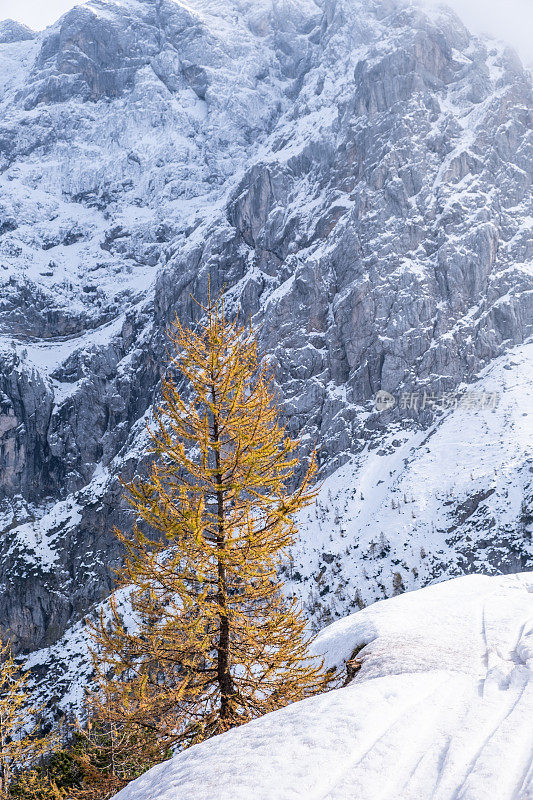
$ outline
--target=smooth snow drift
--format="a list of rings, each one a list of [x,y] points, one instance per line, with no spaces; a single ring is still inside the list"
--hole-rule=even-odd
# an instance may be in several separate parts
[[[533,572],[501,577],[467,576],[378,603],[329,626],[318,637],[314,647],[325,654],[327,662],[342,667],[356,648],[366,644],[357,656],[364,663],[353,681],[346,687],[294,705],[197,746],[152,769],[116,795],[116,800],[311,800],[430,800],[530,800],[533,796]]]

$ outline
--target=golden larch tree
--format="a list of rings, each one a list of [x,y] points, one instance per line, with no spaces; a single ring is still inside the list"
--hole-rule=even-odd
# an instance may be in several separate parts
[[[40,759],[51,751],[56,742],[53,736],[39,734],[39,720],[40,710],[31,705],[27,684],[30,675],[21,671],[12,654],[10,642],[4,644],[0,637],[0,800],[8,800],[15,797],[28,798],[42,798],[42,800],[60,799],[63,795],[54,783],[49,780],[35,768]]]
[[[97,714],[94,713],[93,704],[89,701],[83,727],[78,724],[75,738],[68,750],[69,755],[79,771],[79,785],[70,789],[67,800],[106,800],[116,794],[126,785],[156,763],[160,762],[166,755],[154,740],[153,733],[133,724],[117,724],[111,715],[105,713],[105,709],[100,708]]]
[[[294,515],[316,496],[310,485],[316,471],[314,457],[298,487],[293,489],[299,442],[290,438],[279,421],[271,367],[259,361],[257,341],[252,328],[226,319],[222,299],[201,307],[203,320],[193,331],[176,321],[169,333],[171,369],[162,382],[162,401],[155,413],[155,424],[149,430],[153,460],[147,477],[125,484],[128,498],[139,520],[132,533],[115,531],[126,552],[124,566],[117,571],[119,588],[130,592],[131,613],[126,621],[115,596],[93,630],[95,663],[100,689],[93,699],[93,712],[109,725],[136,726],[163,748],[190,745],[324,689],[329,681],[321,661],[309,655],[305,620],[296,600],[285,597],[278,569],[296,535]]]

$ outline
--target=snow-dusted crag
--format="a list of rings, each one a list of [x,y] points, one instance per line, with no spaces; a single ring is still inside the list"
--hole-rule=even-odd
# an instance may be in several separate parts
[[[374,800],[482,800],[494,796],[501,800],[529,800],[533,794],[533,729],[533,573],[500,577],[468,576],[377,603],[322,630],[314,646],[344,679],[345,687],[300,702],[200,744],[151,769],[116,795],[117,800],[244,800],[351,800],[356,796]]]
[[[242,314],[261,322],[262,346],[277,358],[279,383],[290,431],[303,433],[306,448],[318,443],[325,485],[317,505],[306,518],[288,573],[316,620],[335,616],[371,600],[466,570],[521,570],[531,559],[531,439],[526,430],[532,407],[526,401],[531,359],[526,342],[533,324],[531,175],[533,159],[531,81],[514,54],[502,45],[473,38],[451,12],[424,12],[391,0],[288,0],[282,3],[199,0],[185,4],[163,0],[92,0],[38,35],[10,21],[0,25],[0,438],[2,517],[0,622],[26,651],[52,645],[111,589],[109,568],[119,558],[111,531],[113,523],[128,524],[116,477],[136,469],[162,366],[165,327],[177,312],[185,320],[195,314],[189,293],[204,298],[208,275]],[[378,412],[372,402],[379,389],[395,395],[395,408]],[[479,398],[457,408],[449,398],[469,385]],[[405,402],[406,397],[425,394],[437,402]]]

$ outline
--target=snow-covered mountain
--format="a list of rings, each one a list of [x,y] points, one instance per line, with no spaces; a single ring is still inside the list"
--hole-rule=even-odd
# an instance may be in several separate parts
[[[533,572],[502,577],[467,576],[381,602],[330,625],[316,639],[315,648],[345,676],[348,665],[347,685],[315,698],[307,699],[196,746],[147,772],[116,795],[117,800],[285,800],[350,800],[356,796],[372,800],[487,800],[526,800],[533,796]]]
[[[112,588],[110,569],[119,559],[112,524],[129,525],[116,476],[132,474],[142,459],[144,429],[161,375],[165,327],[177,312],[186,321],[195,313],[189,292],[204,299],[209,274],[215,288],[225,286],[230,307],[261,324],[261,346],[277,358],[279,387],[290,432],[303,434],[305,448],[318,444],[324,486],[316,506],[302,520],[301,539],[286,570],[292,588],[301,594],[315,626],[375,599],[466,571],[518,571],[531,564],[531,351],[527,342],[533,327],[531,178],[533,151],[531,79],[508,47],[473,37],[450,11],[423,11],[398,0],[262,0],[252,3],[241,0],[90,0],[38,35],[15,23],[0,24],[0,432],[1,568],[0,624],[37,663],[77,638],[84,615]]]
[[[301,517],[301,537],[294,550],[285,574],[292,589],[302,597],[308,613],[317,628],[370,602],[414,589],[429,582],[471,572],[511,572],[522,568],[533,557],[531,516],[533,481],[531,456],[533,389],[531,378],[533,343],[511,349],[483,370],[476,381],[460,390],[457,403],[442,411],[430,427],[407,430],[400,424],[390,424],[378,444],[369,447],[326,479],[315,505]],[[497,407],[480,404],[483,397],[500,396]]]

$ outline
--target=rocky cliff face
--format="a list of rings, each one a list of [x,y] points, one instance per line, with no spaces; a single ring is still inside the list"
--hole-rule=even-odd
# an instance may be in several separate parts
[[[110,568],[119,557],[111,531],[113,523],[129,525],[116,477],[139,468],[145,427],[162,368],[165,327],[176,313],[188,320],[195,313],[188,293],[204,298],[208,274],[216,288],[225,286],[230,307],[261,322],[261,345],[278,360],[277,375],[289,429],[319,446],[322,475],[330,478],[312,515],[305,519],[291,574],[312,615],[328,618],[364,602],[464,570],[520,570],[532,556],[527,504],[532,457],[516,386],[527,387],[532,362],[522,347],[533,325],[531,194],[533,154],[531,81],[514,54],[502,45],[473,38],[452,13],[429,14],[393,1],[291,0],[280,4],[200,0],[183,6],[168,0],[91,0],[36,37],[4,23],[0,30],[0,282],[0,480],[2,539],[0,623],[25,651],[51,646],[111,588]],[[481,375],[476,425],[449,400]],[[489,446],[491,456],[472,479],[465,477],[464,442],[475,452]],[[384,481],[402,506],[402,521],[385,518],[392,497],[383,495]],[[395,397],[395,407],[377,411],[373,397],[382,389]],[[372,513],[363,520],[347,501],[357,491]],[[488,394],[508,398],[499,417]]]

